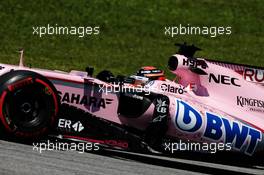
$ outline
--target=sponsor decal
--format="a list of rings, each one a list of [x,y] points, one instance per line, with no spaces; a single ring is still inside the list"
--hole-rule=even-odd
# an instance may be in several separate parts
[[[10,85],[8,85],[8,87],[9,91],[13,91],[24,86],[26,86],[30,84],[33,84],[34,83],[32,78],[28,78],[21,80],[14,83]]]
[[[245,68],[244,71],[243,76],[246,81],[254,82],[257,83],[264,84],[264,70],[249,68]]]
[[[153,81],[150,81],[144,86],[149,87],[150,87],[156,82],[152,80]]]
[[[206,69],[208,67],[204,61],[203,60],[191,59],[183,59],[183,66],[189,66],[187,67],[191,66],[189,67],[199,68]]]
[[[264,112],[264,101],[252,98],[248,98],[240,96],[237,96],[237,105],[241,106],[242,107],[249,107],[250,110],[256,112]]]
[[[197,85],[195,83],[191,83],[187,86],[187,90],[188,88],[191,92],[192,91],[196,92],[198,89]]]
[[[218,83],[216,84],[231,85],[239,87],[242,86],[238,84],[239,79],[225,75],[219,75],[215,76],[214,74],[210,73],[209,76],[209,80],[210,84],[212,82]]]
[[[84,128],[84,127],[80,121],[76,122],[76,123],[72,125],[73,129],[77,132],[81,132]]]
[[[122,95],[129,97],[140,100],[143,100],[144,98],[145,97],[135,94],[129,93],[125,93]]]
[[[112,103],[113,99],[103,98],[99,97],[89,96],[72,93],[66,92],[63,94],[62,92],[58,92],[58,94],[62,103],[69,103],[82,105],[87,106],[91,106],[97,108],[106,108],[106,106]]]
[[[77,132],[82,132],[80,131],[84,130],[84,127],[80,121],[74,122],[70,120],[64,119],[59,119],[58,123],[58,127],[60,128],[64,128],[65,129],[70,130],[72,129]]]
[[[104,143],[108,145],[120,147],[127,149],[129,146],[128,142],[127,141],[119,140],[104,140]]]
[[[233,148],[244,152],[247,154],[252,155],[254,152],[258,144],[262,138],[262,134],[259,130],[237,121],[232,121],[225,118],[216,114],[210,112],[206,112],[205,116],[203,116],[193,107],[187,103],[180,100],[176,100],[176,113],[174,121],[176,128],[181,131],[194,134],[198,132],[202,133],[202,137],[214,141],[220,141],[221,138],[226,143],[232,143]]]
[[[168,100],[162,100],[164,99],[161,98],[157,99],[155,112],[153,113],[157,112],[157,115],[154,114],[155,117],[152,122],[161,122],[165,120],[166,120],[169,108],[169,102],[166,101]]]
[[[160,87],[162,91],[167,92],[178,94],[182,94],[188,92],[182,87],[176,87],[169,84],[162,83]]]
[[[45,94],[50,95],[52,95],[52,91],[49,87],[45,87],[43,90]]]
[[[157,112],[164,114],[168,113],[167,112],[168,104],[167,105],[165,100],[163,101],[162,99],[158,99],[157,102]]]
[[[154,73],[152,74],[162,73],[162,71],[158,69],[153,69],[155,70],[140,70],[139,73],[142,74],[151,74]]]
[[[167,117],[166,113],[165,115],[159,115],[158,117],[154,118],[152,122],[155,122],[153,123],[157,122],[161,122]]]

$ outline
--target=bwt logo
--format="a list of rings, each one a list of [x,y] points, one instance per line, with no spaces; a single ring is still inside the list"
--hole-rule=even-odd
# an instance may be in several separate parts
[[[225,118],[209,112],[207,112],[204,118],[197,110],[187,103],[180,100],[176,100],[176,113],[174,121],[176,128],[182,131],[190,133],[195,133],[199,131],[202,132],[202,137],[215,141],[219,141],[222,137],[225,143],[232,143],[232,148],[243,151],[247,154],[252,155],[254,152],[258,144],[262,138],[262,133],[258,130],[247,125],[240,123],[242,122],[231,121]]]

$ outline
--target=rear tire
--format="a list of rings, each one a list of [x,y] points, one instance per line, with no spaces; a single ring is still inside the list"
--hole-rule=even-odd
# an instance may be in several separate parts
[[[34,72],[22,70],[8,72],[0,77],[0,121],[3,127],[5,133],[12,136],[16,138],[21,138],[36,139],[42,136],[46,135],[53,125],[55,123],[59,108],[59,102],[56,89],[46,78]]]

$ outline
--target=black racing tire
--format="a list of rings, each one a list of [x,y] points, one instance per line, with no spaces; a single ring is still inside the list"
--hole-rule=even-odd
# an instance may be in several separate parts
[[[53,85],[48,79],[41,75],[31,71],[21,70],[11,71],[5,74],[0,77],[0,122],[5,133],[13,138],[32,139],[37,139],[43,136],[46,136],[47,134],[54,125],[56,121],[59,108],[59,102],[57,93],[56,89]]]

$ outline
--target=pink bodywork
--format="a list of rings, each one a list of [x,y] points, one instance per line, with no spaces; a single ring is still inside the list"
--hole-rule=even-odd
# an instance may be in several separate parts
[[[238,99],[246,98],[264,101],[264,69],[254,69],[250,67],[223,63],[204,59],[208,66],[204,71],[208,74],[206,75],[199,75],[191,71],[188,66],[184,65],[183,61],[188,59],[181,55],[173,55],[178,61],[177,69],[171,72],[179,77],[178,83],[169,80],[163,81],[156,81],[146,84],[152,93],[160,93],[168,96],[170,100],[170,114],[169,127],[167,135],[184,140],[189,140],[197,142],[226,142],[227,131],[223,121],[226,119],[232,128],[234,123],[238,125],[242,132],[243,127],[247,127],[247,134],[241,148],[233,148],[237,150],[247,153],[246,151],[253,138],[250,134],[250,128],[254,128],[254,132],[259,131],[262,135],[257,138],[253,152],[264,151],[264,143],[263,139],[264,127],[264,106],[254,104],[251,106],[239,104]],[[0,75],[7,73],[12,69],[17,70],[27,70],[36,72],[48,78],[55,86],[60,93],[61,97],[66,93],[77,95],[91,97],[95,97],[98,99],[111,99],[110,103],[105,104],[105,108],[94,108],[93,106],[78,104],[74,102],[70,104],[89,112],[95,115],[116,123],[133,127],[143,130],[147,127],[152,118],[154,106],[153,103],[146,112],[140,118],[127,118],[118,114],[118,93],[95,93],[93,88],[112,86],[112,85],[101,81],[95,78],[87,76],[87,72],[75,71],[68,72],[56,71],[52,71],[4,64],[0,64]],[[207,113],[214,114],[220,118],[222,123],[220,123],[221,135],[219,139],[213,140],[205,136],[206,129],[208,129],[208,122],[206,117]],[[179,121],[185,115],[186,109],[181,101],[186,103],[199,113],[202,118],[201,123],[199,128],[194,129],[195,122],[198,122],[196,116],[191,112],[188,113],[190,121]],[[183,89],[184,93],[171,92],[163,89],[165,85],[167,88],[169,85],[174,88]],[[215,130],[211,128],[211,134],[215,134]],[[239,141],[234,137],[233,144]],[[253,75],[254,71],[258,73]],[[217,121],[211,121],[213,124]],[[248,73],[244,71],[248,69]],[[193,126],[193,131],[190,130]],[[253,154],[250,151],[248,154]]]

